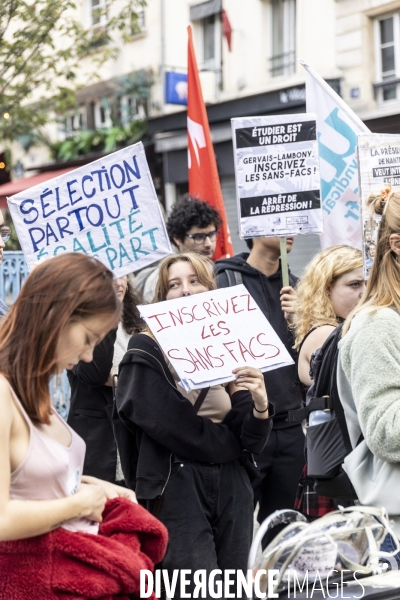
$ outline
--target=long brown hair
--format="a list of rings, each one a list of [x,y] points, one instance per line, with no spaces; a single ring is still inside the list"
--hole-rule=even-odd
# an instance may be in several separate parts
[[[139,291],[135,289],[129,281],[128,281],[125,295],[122,302],[122,309],[121,320],[123,328],[130,336],[141,331],[144,327],[144,323],[141,318],[137,305],[143,304],[144,301]]]
[[[169,270],[172,265],[178,262],[189,262],[193,268],[201,284],[208,288],[209,291],[216,289],[216,284],[213,273],[214,269],[213,263],[207,258],[195,252],[186,252],[186,253],[170,255],[163,260],[160,265],[158,281],[157,282],[153,302],[165,301],[169,288],[168,282]]]
[[[366,203],[371,215],[376,214],[382,216],[379,226],[377,240],[375,257],[371,269],[364,294],[360,302],[347,318],[343,328],[343,335],[348,331],[352,318],[359,313],[368,314],[378,309],[393,306],[400,312],[400,265],[396,259],[396,255],[392,252],[390,244],[390,236],[394,233],[400,234],[400,191],[393,191],[391,185],[386,185],[380,192],[370,194]]]
[[[100,315],[106,316],[105,328],[116,327],[120,316],[120,303],[114,291],[112,273],[98,260],[79,253],[65,253],[37,265],[25,282],[15,303],[0,325],[0,370],[7,378],[32,421],[48,424],[51,407],[49,389],[49,377],[56,372],[57,364],[56,352],[59,339],[68,324]]]

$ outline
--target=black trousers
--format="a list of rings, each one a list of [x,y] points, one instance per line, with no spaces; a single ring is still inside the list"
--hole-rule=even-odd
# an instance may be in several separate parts
[[[282,509],[293,509],[299,480],[305,463],[304,452],[305,440],[301,424],[289,428],[272,430],[268,441],[261,455],[257,460],[262,477],[254,482],[255,503],[259,502],[258,522],[262,523],[274,511]],[[269,543],[283,527],[279,526],[268,532],[263,540],[263,548]]]
[[[215,569],[230,569],[246,571],[253,530],[253,492],[246,470],[236,461],[224,464],[210,464],[186,461],[174,462],[171,478],[167,485],[158,518],[166,525],[169,535],[169,542],[167,552],[161,568],[168,570],[171,581],[173,569],[189,569],[193,572],[201,569],[209,572]],[[180,598],[180,580],[179,577],[174,598]],[[191,585],[186,588],[186,592],[193,591],[195,585],[191,578]],[[148,508],[152,509],[152,502],[148,502]],[[232,585],[230,592],[237,588]]]

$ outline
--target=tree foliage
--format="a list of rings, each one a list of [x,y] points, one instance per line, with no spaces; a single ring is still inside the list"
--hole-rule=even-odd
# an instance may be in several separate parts
[[[113,33],[118,31],[124,41],[139,31],[137,9],[145,5],[145,0],[120,0],[121,5],[118,13],[107,20],[107,25],[94,31],[84,27],[79,17],[80,8],[74,0],[1,0],[0,5],[0,140],[14,140],[45,124],[52,112],[62,112],[76,103],[74,91],[77,72],[81,66],[83,57],[90,56],[92,72],[87,74],[86,82],[90,82],[90,76],[95,77],[99,67],[104,61],[117,56],[119,50],[113,39]],[[37,95],[41,98],[33,104],[33,100]]]

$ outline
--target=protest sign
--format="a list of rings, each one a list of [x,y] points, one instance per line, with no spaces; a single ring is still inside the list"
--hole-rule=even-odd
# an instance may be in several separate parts
[[[357,142],[359,169],[360,190],[362,223],[364,268],[366,278],[369,274],[375,255],[378,227],[381,216],[375,215],[371,217],[366,207],[366,201],[371,192],[380,192],[386,184],[400,187],[400,134],[379,134],[371,133],[358,135]]]
[[[138,143],[10,197],[8,203],[19,240],[29,268],[39,261],[66,252],[81,252],[99,259],[118,277],[143,268],[171,253],[171,249],[158,201],[147,163],[142,142]]]
[[[304,61],[299,61],[306,70],[306,111],[316,113],[318,145],[320,158],[320,170],[324,232],[320,239],[322,249],[338,244],[347,244],[361,249],[362,242],[361,235],[361,221],[359,207],[359,197],[358,164],[356,151],[357,135],[363,133],[368,133],[369,129],[334,90]]]
[[[248,365],[266,371],[293,364],[293,360],[283,344],[243,284],[154,304],[138,306],[139,311],[181,379],[180,384],[184,390],[189,391],[234,380],[236,376],[231,372],[234,368]]]
[[[297,114],[265,117],[238,118],[232,119],[232,127],[240,237],[251,238],[263,236],[283,236],[316,233],[322,233],[322,213],[320,196],[319,169],[315,114]]]

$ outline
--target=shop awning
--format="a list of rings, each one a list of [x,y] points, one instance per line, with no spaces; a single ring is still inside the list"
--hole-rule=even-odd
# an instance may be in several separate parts
[[[66,168],[57,170],[47,171],[28,177],[17,180],[18,181],[9,182],[0,186],[0,208],[7,208],[7,198],[13,195],[44,182],[55,177],[62,175],[72,170],[77,167]]]

